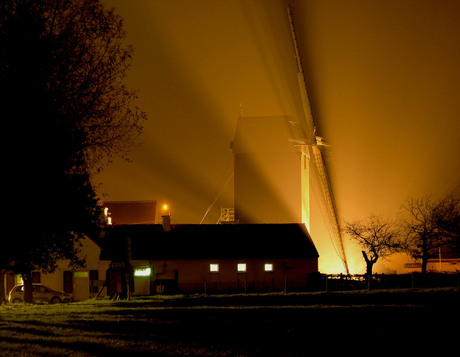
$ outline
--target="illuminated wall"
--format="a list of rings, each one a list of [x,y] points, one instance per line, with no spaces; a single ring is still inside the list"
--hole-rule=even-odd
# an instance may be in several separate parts
[[[310,274],[318,271],[317,259],[294,259],[216,259],[212,260],[194,259],[193,264],[188,260],[152,261],[155,274],[154,279],[166,282],[176,279],[177,288],[181,291],[187,292],[194,291],[201,291],[205,288],[209,291],[222,291],[231,290],[235,291],[254,290],[263,290],[280,291],[286,289],[304,288],[308,286]]]
[[[113,225],[122,224],[137,224],[156,223],[157,207],[157,201],[153,200],[148,201],[112,201],[104,202],[104,206],[107,210],[107,212],[110,216]]]
[[[236,132],[232,147],[234,155],[234,174],[235,220],[240,223],[305,223],[309,229],[310,224],[309,201],[309,158],[305,151],[305,140],[298,126],[290,117],[280,116],[276,117],[239,117]]]

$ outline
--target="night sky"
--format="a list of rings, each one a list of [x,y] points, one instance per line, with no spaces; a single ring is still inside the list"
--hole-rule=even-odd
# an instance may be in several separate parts
[[[331,144],[328,164],[340,220],[362,219],[373,213],[393,218],[408,197],[421,197],[428,194],[440,197],[460,190],[460,2],[441,0],[330,1],[306,0],[292,2],[297,34],[317,134]],[[238,116],[290,115],[302,121],[302,110],[297,80],[296,66],[285,1],[277,0],[106,0],[125,20],[127,39],[135,48],[133,64],[127,83],[131,88],[139,90],[139,105],[149,116],[139,141],[143,144],[131,152],[132,163],[115,162],[97,177],[104,200],[154,200],[169,204],[173,223],[216,223],[221,207],[233,207],[232,156],[229,145],[233,138]],[[321,229],[323,215],[313,212],[312,236]],[[312,210],[319,204],[320,192],[313,194]],[[206,216],[206,211],[220,193],[222,193]]]

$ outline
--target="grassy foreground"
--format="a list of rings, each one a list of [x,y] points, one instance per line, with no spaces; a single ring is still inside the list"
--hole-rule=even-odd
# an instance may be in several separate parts
[[[389,291],[371,292],[282,294],[154,297],[134,298],[128,301],[115,301],[107,299],[93,300],[77,303],[50,305],[4,305],[0,307],[0,355],[5,356],[98,356],[123,355],[177,356],[307,356],[314,352],[369,352],[368,347],[378,351],[423,351],[434,346],[436,352],[448,351],[457,344],[456,340],[460,333],[460,296],[457,289],[439,289],[426,291]]]

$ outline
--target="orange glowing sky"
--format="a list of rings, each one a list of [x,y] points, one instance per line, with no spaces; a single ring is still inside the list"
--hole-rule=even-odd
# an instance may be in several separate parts
[[[460,2],[443,0],[372,1],[364,0],[304,0],[292,1],[300,50],[317,132],[332,145],[328,163],[336,201],[341,220],[361,219],[373,213],[394,216],[406,198],[433,194],[439,196],[460,191]],[[139,90],[139,105],[149,116],[140,140],[143,145],[131,153],[132,163],[115,162],[98,177],[105,200],[156,200],[169,203],[174,223],[199,223],[231,174],[232,154],[229,148],[241,109],[244,116],[290,115],[301,120],[302,112],[296,74],[296,68],[285,3],[280,0],[105,0],[124,17],[128,42],[135,46],[133,66],[127,85]],[[232,186],[230,182],[203,223],[215,223],[221,206],[232,206]]]

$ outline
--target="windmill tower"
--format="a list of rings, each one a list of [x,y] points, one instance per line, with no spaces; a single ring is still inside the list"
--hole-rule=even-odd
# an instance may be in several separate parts
[[[284,116],[264,117],[246,117],[240,116],[238,119],[236,133],[231,146],[234,156],[234,181],[235,221],[241,223],[304,223],[308,229],[310,225],[309,198],[309,178],[310,164],[306,139],[298,124],[289,117]]]
[[[345,273],[349,272],[335,201],[324,155],[321,149],[325,143],[321,138],[316,136],[316,128],[311,110],[296,37],[291,8],[288,5],[287,9],[297,68],[297,75],[304,116],[300,124],[287,116],[265,117],[243,117],[241,107],[234,139],[230,146],[234,155],[234,210],[231,208],[232,220],[225,218],[229,215],[222,214],[220,221],[242,223],[304,223],[310,232],[310,179],[311,173],[318,179],[322,198],[327,214],[328,225],[331,233],[332,249],[342,262]]]
[[[270,117],[244,117],[240,111],[234,140],[231,145],[234,156],[234,185],[235,223],[304,223],[310,232],[310,174],[314,174],[318,179],[333,243],[333,249],[342,261],[345,272],[349,272],[335,201],[325,159],[320,148],[325,142],[315,134],[315,125],[310,105],[290,7],[288,7],[288,16],[296,60],[298,81],[304,116],[301,124],[286,116]]]

